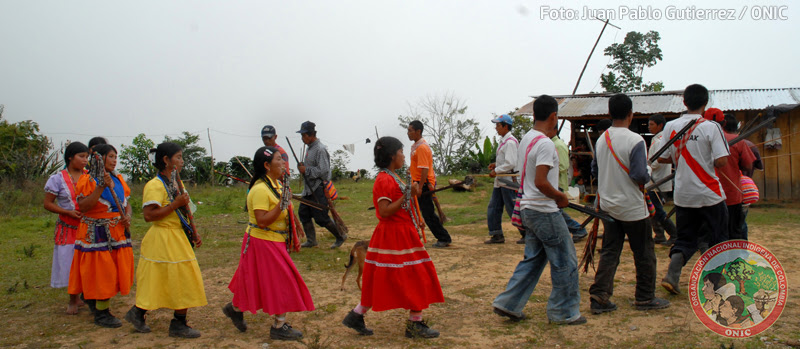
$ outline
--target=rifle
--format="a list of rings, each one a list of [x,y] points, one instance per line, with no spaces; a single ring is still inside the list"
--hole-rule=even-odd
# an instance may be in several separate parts
[[[342,219],[338,213],[335,209],[334,204],[324,187],[324,180],[322,184],[322,190],[325,197],[332,216],[333,216],[334,222],[338,227],[341,233],[345,235],[348,233],[348,229],[344,223]],[[301,163],[298,159],[289,139],[286,136],[287,143],[296,162],[300,165]],[[301,174],[301,176],[307,188],[313,193],[312,187],[308,181],[307,177]]]
[[[421,194],[424,195],[431,195],[437,192],[452,188],[463,185],[470,185],[474,183],[474,178],[471,176],[466,176],[464,180],[454,184],[446,186],[447,187],[438,188]]]
[[[177,208],[187,217],[189,226],[189,232],[187,232],[187,236],[189,240],[192,247],[202,247],[202,241],[197,231],[194,221],[193,215],[190,208],[188,204],[187,205]],[[177,167],[172,171],[171,179],[176,186],[177,190],[177,195],[181,195],[185,193],[185,189]]]
[[[91,164],[89,173],[90,173],[97,183],[98,187],[104,185],[104,176],[106,172],[104,166],[104,162],[100,154],[95,152],[92,156],[93,156],[95,161]],[[111,194],[118,209],[119,214],[121,219],[125,219],[124,218],[126,207],[123,207],[121,202],[113,188],[107,187]],[[129,227],[125,227],[125,232],[126,236],[130,237],[130,232]],[[112,181],[113,184],[113,178]]]

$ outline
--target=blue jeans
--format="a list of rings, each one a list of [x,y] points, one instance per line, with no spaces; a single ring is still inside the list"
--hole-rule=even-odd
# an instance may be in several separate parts
[[[579,311],[580,297],[578,268],[575,248],[563,218],[559,212],[546,213],[525,209],[521,213],[522,222],[526,227],[524,258],[517,266],[504,292],[498,295],[494,301],[493,306],[516,316],[522,316],[522,311],[536,286],[545,266],[549,261],[551,273],[552,287],[547,306],[547,316],[551,323],[561,323],[573,321],[581,316]]]
[[[498,235],[503,236],[502,225],[501,227],[503,210],[505,210],[508,216],[511,217],[515,203],[516,193],[515,191],[507,188],[500,187],[493,189],[491,198],[487,210],[487,217],[489,233],[490,236]]]
[[[588,235],[588,233],[585,229],[581,224],[570,217],[564,210],[565,209],[560,209],[561,214],[567,226],[570,233],[571,234],[579,237]]]

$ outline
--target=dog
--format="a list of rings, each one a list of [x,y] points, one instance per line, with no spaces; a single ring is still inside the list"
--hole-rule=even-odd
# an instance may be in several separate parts
[[[362,240],[355,243],[350,252],[349,263],[345,265],[346,270],[342,279],[341,290],[346,290],[344,285],[349,272],[356,263],[358,266],[358,274],[356,280],[359,290],[361,290],[362,286],[361,284],[363,271],[367,249],[370,241]]]

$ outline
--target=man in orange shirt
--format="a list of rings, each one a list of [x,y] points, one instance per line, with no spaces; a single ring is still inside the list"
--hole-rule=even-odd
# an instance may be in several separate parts
[[[435,207],[431,195],[426,193],[435,189],[436,178],[433,166],[432,152],[430,147],[422,137],[423,125],[420,121],[414,120],[409,124],[407,133],[409,140],[414,141],[410,153],[410,165],[409,170],[411,175],[412,181],[420,184],[422,191],[418,199],[421,213],[429,229],[438,240],[432,247],[441,248],[448,247],[452,241],[448,232],[443,226],[439,218],[436,213]]]

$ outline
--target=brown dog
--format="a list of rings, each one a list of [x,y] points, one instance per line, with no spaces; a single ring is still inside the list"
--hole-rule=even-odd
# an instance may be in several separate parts
[[[366,254],[369,243],[369,241],[362,240],[355,243],[350,252],[349,263],[345,265],[346,270],[342,280],[341,290],[345,289],[344,285],[348,274],[350,270],[354,265],[354,261],[357,262],[358,268],[358,275],[356,280],[359,290],[361,290],[361,283]]]

